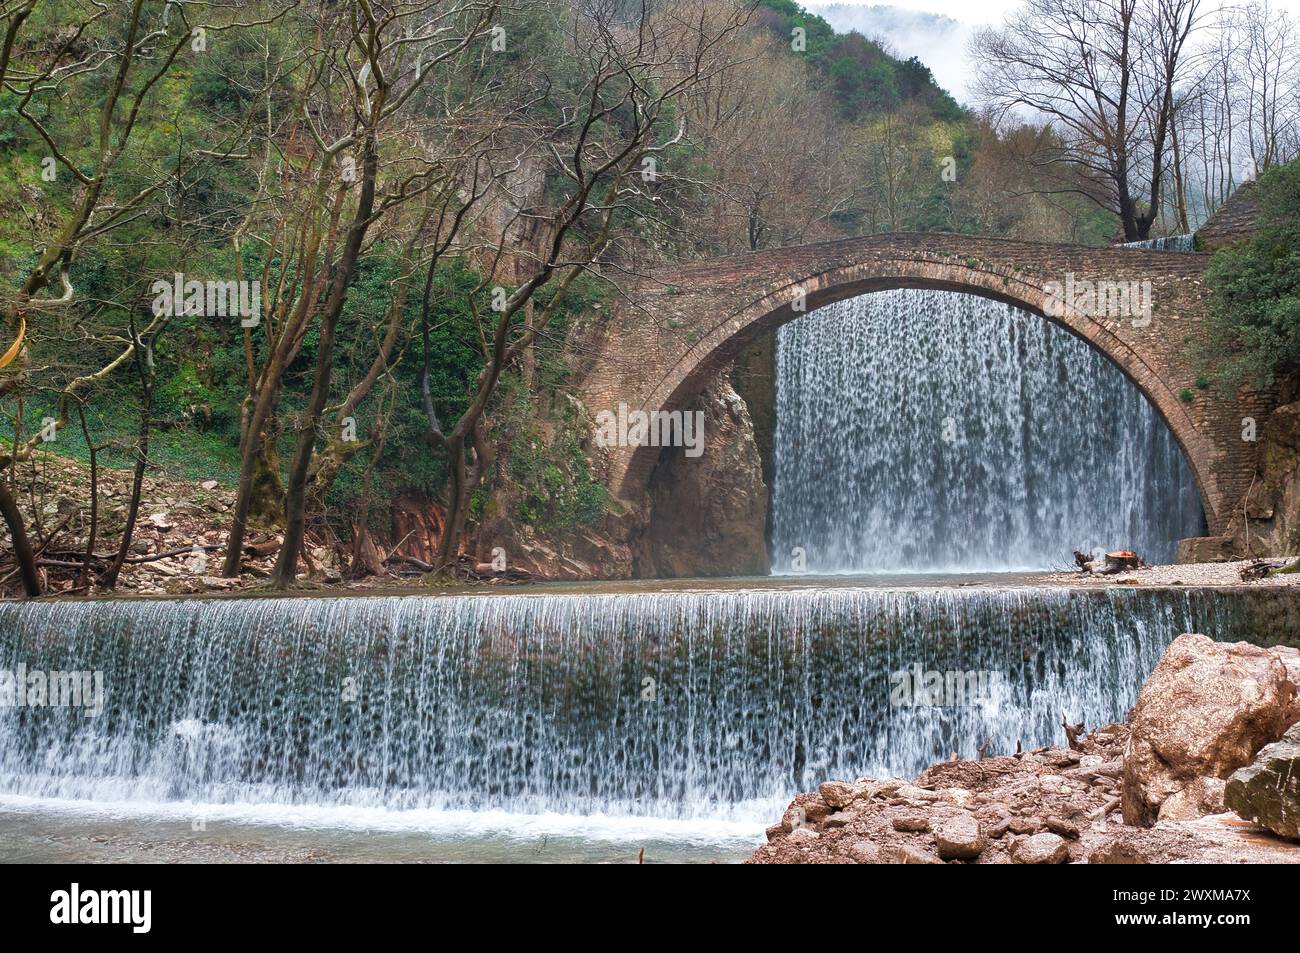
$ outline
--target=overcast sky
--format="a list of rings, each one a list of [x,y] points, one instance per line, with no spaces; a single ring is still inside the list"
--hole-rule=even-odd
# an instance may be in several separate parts
[[[1006,14],[1021,4],[1022,0],[800,0],[805,7],[824,16],[840,33],[855,28],[867,35],[885,39],[895,52],[903,57],[915,56],[930,67],[938,83],[963,103],[971,104],[969,86],[973,71],[967,49],[971,31],[981,25],[1002,23]],[[906,15],[889,15],[887,11],[827,11],[828,6],[855,8],[886,7],[926,14],[936,14],[957,22],[938,22],[942,29],[936,29],[936,21],[906,22],[915,19]],[[1272,0],[1272,7],[1286,9],[1294,16],[1300,17],[1300,0]],[[1205,0],[1206,10],[1226,6],[1226,0]]]
[[[966,23],[976,24],[987,23],[999,23],[1007,11],[1019,5],[1020,0],[816,0],[816,5],[823,5],[827,2],[838,2],[854,5],[887,5],[945,15]],[[1272,6],[1286,9],[1295,14],[1300,14],[1300,0],[1273,0]],[[1221,4],[1211,2],[1206,6],[1220,6]]]

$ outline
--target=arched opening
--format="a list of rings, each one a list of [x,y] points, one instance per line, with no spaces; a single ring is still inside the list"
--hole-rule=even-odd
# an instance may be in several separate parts
[[[1091,444],[1069,464],[1070,439],[1061,440],[1046,465],[1032,457],[1043,448],[1028,447],[1006,478],[1025,477],[1020,513],[997,512],[981,530],[988,539],[1005,540],[1005,556],[995,561],[986,558],[991,546],[976,547],[955,559],[918,562],[921,543],[897,568],[1040,568],[1067,564],[1072,547],[1145,547],[1148,560],[1171,560],[1177,538],[1204,534],[1206,520],[1213,526],[1219,515],[1211,508],[1204,474],[1199,469],[1209,457],[1204,440],[1162,373],[1146,364],[1143,346],[1128,332],[1074,313],[1046,318],[1041,276],[978,268],[962,262],[874,261],[844,266],[798,281],[788,281],[734,312],[717,315],[681,359],[669,365],[642,408],[682,409],[755,339],[792,321],[813,322],[820,309],[876,292],[909,289],[955,293],[952,297],[1000,311],[1021,336],[1017,347],[1027,346],[1024,329],[1033,328],[1055,357],[1052,373],[1061,374],[1060,354],[1071,352],[1086,363],[1086,387],[1066,379],[1060,387],[1075,418],[1055,414],[1057,431],[1068,434],[1070,420],[1086,420],[1113,438]],[[616,485],[634,493],[645,487],[660,458],[658,448],[638,447],[629,453]],[[1054,507],[1049,487],[1087,499],[1096,495],[1101,512],[1124,515],[1085,534],[1078,504]],[[1007,526],[1032,527],[1041,522],[1054,557],[1047,561],[1042,551],[1014,552],[1029,531],[1008,537]],[[853,560],[841,566],[814,560],[805,569],[867,570],[877,566]],[[1125,475],[1118,502],[1107,503],[1101,490],[1116,473]],[[1044,421],[1026,413],[1020,438],[1043,432]],[[989,449],[988,441],[969,441],[973,430],[958,428],[952,443]],[[874,523],[876,533],[897,536],[901,527],[886,520]],[[991,438],[983,422],[975,421],[974,434]],[[931,426],[942,427],[943,417],[969,416],[963,412],[941,415]],[[812,527],[804,535],[824,540],[827,534]],[[770,542],[783,547],[791,538],[778,534]],[[1170,492],[1148,493],[1151,480]],[[957,517],[934,522],[951,530]],[[1023,398],[1024,381],[1016,380],[1013,389]],[[782,570],[782,556],[774,553],[773,566]],[[1064,478],[1072,472],[1078,475],[1074,488]],[[1038,361],[1039,355],[1023,354],[1021,360]],[[801,296],[807,310],[796,308]],[[1052,374],[1041,368],[1040,379]]]
[[[1172,562],[1178,539],[1204,534],[1204,516],[1194,477],[1168,426],[1132,381],[1100,352],[1050,321],[985,297],[946,291],[900,289],[844,299],[779,329],[769,535],[772,567],[775,572],[905,572],[1038,570],[1068,565],[1072,550],[1131,548],[1151,562]]]

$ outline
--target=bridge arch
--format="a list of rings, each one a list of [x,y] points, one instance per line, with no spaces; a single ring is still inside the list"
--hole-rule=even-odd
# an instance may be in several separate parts
[[[620,403],[647,412],[681,409],[753,339],[824,305],[878,291],[911,288],[955,291],[1000,301],[1059,325],[1104,354],[1143,393],[1172,432],[1193,472],[1211,532],[1221,532],[1229,517],[1235,481],[1225,480],[1225,431],[1237,432],[1239,424],[1219,408],[1191,405],[1179,395],[1196,378],[1181,356],[1187,328],[1204,318],[1200,281],[1207,256],[1133,250],[1058,246],[956,236],[904,236],[890,235],[759,253],[684,266],[659,277],[640,297],[639,342],[646,352],[637,369],[611,389],[608,378],[594,387],[595,409]],[[1156,312],[1147,326],[1130,318],[1095,317],[1068,306],[1052,308],[1047,284],[1068,274],[1080,281],[1151,279]],[[644,490],[661,451],[656,446],[620,448],[611,455],[609,485],[618,497],[635,501]]]

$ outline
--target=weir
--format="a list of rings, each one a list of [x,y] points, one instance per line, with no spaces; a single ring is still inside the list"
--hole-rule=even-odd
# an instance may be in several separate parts
[[[1279,593],[1064,588],[890,589],[812,587],[662,592],[181,600],[0,604],[0,670],[103,671],[103,713],[27,705],[0,712],[0,797],[116,803],[339,805],[398,811],[415,808],[628,815],[770,822],[792,795],[829,778],[913,774],[951,751],[973,757],[982,743],[998,754],[1058,741],[1061,712],[1094,725],[1122,717],[1166,644],[1181,631],[1202,631],[1218,638],[1252,637],[1262,608],[1275,613]],[[954,707],[898,702],[896,673],[920,671],[989,673],[989,694]]]
[[[1133,549],[1149,563],[1172,563],[1178,539],[1205,534],[1205,518],[1194,478],[1169,428],[1130,380],[1095,348],[1042,318],[986,298],[946,291],[904,289],[870,294],[829,305],[784,326],[778,331],[776,424],[771,539],[774,571],[798,569],[795,550],[802,550],[802,568],[814,572],[986,571],[1066,568],[1074,551]]]

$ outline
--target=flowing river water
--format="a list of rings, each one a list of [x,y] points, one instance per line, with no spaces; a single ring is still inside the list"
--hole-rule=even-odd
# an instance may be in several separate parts
[[[1165,646],[1180,632],[1265,641],[1290,604],[1284,592],[1140,587],[1072,588],[987,571],[1062,566],[1072,548],[1125,546],[1167,561],[1178,538],[1204,531],[1194,485],[1175,443],[1145,400],[1112,366],[1060,330],[997,303],[938,292],[884,292],[824,309],[780,331],[772,539],[774,578],[529,588],[479,594],[179,599],[0,603],[0,677],[93,672],[104,694],[68,708],[30,694],[0,710],[0,860],[465,860],[633,862],[644,847],[646,860],[737,860],[749,854],[794,794],[832,778],[913,774],[948,754],[1005,753],[1058,741],[1061,713],[1092,726],[1122,717]],[[785,575],[802,567],[828,576]]]
[[[338,859],[629,859],[644,845],[654,859],[729,859],[748,853],[793,794],[829,778],[912,773],[950,753],[1006,752],[1055,740],[1062,711],[1093,725],[1121,717],[1167,642],[1184,630],[1232,639],[1259,632],[1259,595],[1209,590],[864,584],[819,580],[796,585],[711,583],[693,588],[623,587],[620,591],[530,590],[525,594],[132,600],[0,605],[0,671],[103,673],[102,711],[27,704],[0,714],[0,859],[13,859],[70,840],[70,854],[129,856],[142,844],[171,843],[182,858],[231,849],[289,857],[318,850]],[[900,673],[982,674],[960,698],[899,698]],[[76,837],[78,825],[101,839]]]

